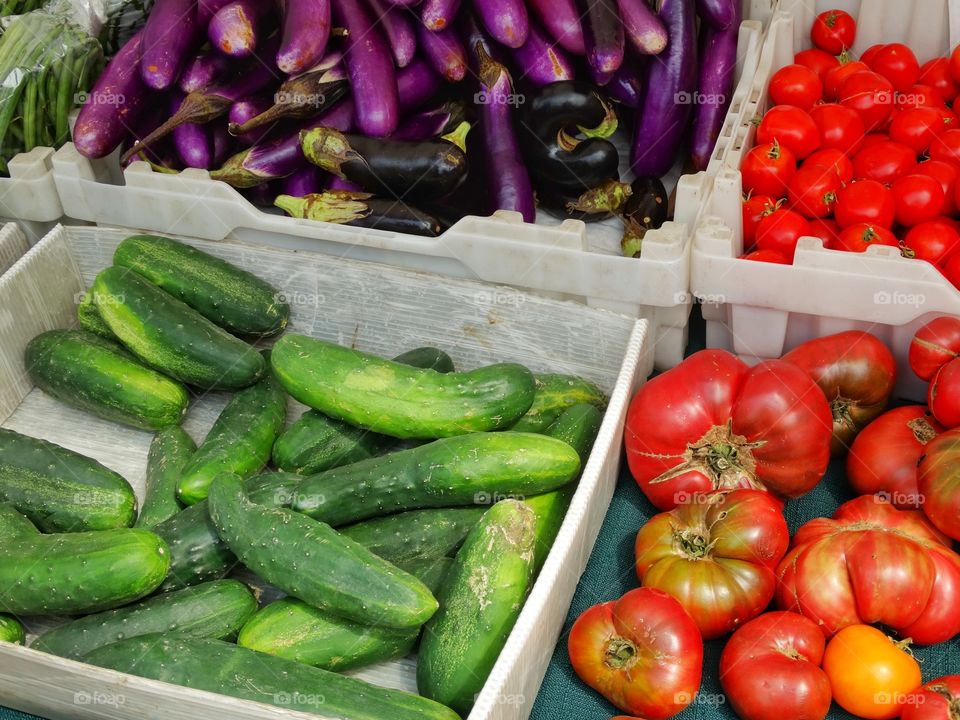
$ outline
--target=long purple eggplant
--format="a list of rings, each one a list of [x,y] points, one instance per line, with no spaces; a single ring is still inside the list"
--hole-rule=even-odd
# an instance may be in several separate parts
[[[330,0],[285,0],[282,25],[282,40],[276,56],[276,66],[289,75],[296,75],[310,69],[322,59],[326,49],[330,34],[331,22],[331,9]]]
[[[104,70],[88,95],[88,101],[81,106],[73,132],[73,141],[78,151],[88,158],[99,158],[108,155],[122,142],[129,132],[128,128],[136,126],[140,118],[151,104],[150,93],[141,76],[138,63],[143,32],[137,32],[117,53]]]
[[[578,7],[582,13],[584,25],[583,29],[588,63],[592,69],[594,80],[601,85],[606,84],[623,63],[625,50],[625,37],[623,25],[618,13],[617,0],[578,0]],[[693,0],[683,0],[688,3]]]
[[[708,25],[703,25],[701,31],[703,40],[701,51],[698,86],[693,114],[693,126],[690,148],[694,166],[698,170],[706,170],[723,125],[733,92],[739,30],[739,23],[735,21],[724,30],[717,30]]]
[[[421,2],[421,0],[388,0],[389,4],[393,6],[400,7],[411,7],[415,6]]]
[[[529,16],[523,0],[473,0],[474,9],[484,27],[493,38],[507,47],[517,48],[525,44],[529,31]]]
[[[365,134],[375,137],[385,137],[395,131],[399,121],[399,104],[393,59],[384,35],[361,0],[337,0],[334,6],[334,20],[347,30],[345,59],[352,89],[352,94],[356,109],[356,120],[358,128]]]
[[[697,52],[696,19],[693,3],[688,0],[663,0],[659,16],[670,34],[666,50],[650,65],[644,102],[638,113],[631,157],[632,170],[636,176],[661,177],[672,167],[682,139],[688,128],[697,86]]]
[[[300,198],[311,194],[323,192],[326,175],[320,168],[307,163],[304,167],[283,179],[282,186],[284,195]]]
[[[515,65],[521,72],[522,79],[536,86],[542,86],[554,82],[574,79],[575,71],[572,61],[561,48],[557,47],[535,23],[531,23],[527,40],[524,45],[512,51]]]
[[[268,94],[261,94],[234,102],[231,106],[227,118],[229,127],[240,126],[264,112],[274,104],[274,97]],[[270,129],[262,129],[236,135],[237,140],[244,145],[249,146],[254,145],[267,135]]]
[[[334,191],[338,190],[350,192],[363,192],[359,185],[344,178],[341,178],[334,175],[330,177],[327,189]]]
[[[327,71],[320,69],[284,81],[277,90],[274,104],[259,115],[246,121],[241,125],[229,125],[230,134],[240,135],[287,118],[302,119],[314,117],[327,107],[331,107],[346,95],[349,84],[344,80],[336,80],[331,82],[326,79]]]
[[[248,57],[256,48],[257,42],[273,30],[272,20],[277,8],[268,0],[234,0],[216,13],[208,25],[207,32],[211,46],[225,55],[236,58]]]
[[[623,105],[635,109],[640,107],[643,99],[643,91],[647,70],[647,56],[643,56],[633,52],[628,52],[624,62],[604,88],[604,90],[609,96]]]
[[[407,10],[390,6],[383,0],[367,0],[374,15],[378,19],[383,29],[391,50],[395,63],[398,68],[406,67],[414,58],[417,48],[417,42],[416,31],[414,27],[415,16]]]
[[[211,128],[203,125],[188,123],[176,127],[172,134],[174,146],[183,166],[190,168],[209,169],[213,166],[214,152]],[[180,93],[172,93],[169,112],[174,115],[179,109],[185,96]]]
[[[424,140],[445,135],[456,129],[466,118],[465,108],[462,102],[454,101],[449,101],[438,107],[411,116],[405,119],[391,137],[400,140]]]
[[[209,23],[217,12],[234,0],[198,0],[198,23],[201,28],[206,28]]]
[[[226,126],[222,123],[214,123],[207,126],[210,128],[213,142],[213,160],[212,165],[216,167],[220,166],[236,149],[236,139],[228,133]]]
[[[642,54],[657,55],[661,53],[667,45],[668,37],[666,29],[661,21],[644,0],[618,0],[619,13],[626,36],[631,42],[634,48]]]
[[[135,124],[128,128],[128,133],[119,146],[122,152],[150,133],[164,121],[168,115],[166,105],[155,103],[145,110],[137,120]],[[155,165],[173,168],[178,166],[176,154],[169,145],[162,142],[132,158],[129,162],[146,161]]]
[[[451,29],[436,31],[430,31],[420,24],[418,31],[421,48],[432,64],[435,70],[450,82],[459,82],[465,77],[467,70],[467,58],[466,53],[455,32]]]
[[[742,6],[740,0],[697,0],[697,12],[702,22],[717,30],[723,30],[740,23]]]
[[[586,55],[586,50],[580,12],[578,11],[574,0],[527,0],[527,5],[531,7],[552,38],[565,50],[575,55]]]
[[[499,43],[494,42],[476,20],[472,12],[464,12],[460,14],[458,25],[458,31],[464,47],[469,49],[468,55],[469,67],[477,75],[479,71],[477,55],[474,49],[479,41],[486,53],[498,62],[505,63],[507,59],[504,49]]]
[[[199,23],[198,0],[156,0],[144,26],[141,47],[140,69],[143,79],[147,86],[156,90],[165,90],[175,83],[184,67],[199,48],[203,41],[203,30]]]
[[[533,222],[535,218],[535,198],[529,174],[523,161],[513,122],[514,105],[512,101],[514,93],[510,74],[503,65],[493,60],[483,49],[482,44],[478,43],[474,50],[478,55],[480,91],[490,100],[480,106],[480,111],[488,179],[487,189],[492,211],[507,210],[520,212],[526,222]]]
[[[204,52],[197,55],[187,64],[178,81],[178,87],[182,92],[187,93],[204,90],[230,76],[235,67],[230,59],[221,54],[213,52]]]
[[[452,25],[459,9],[461,0],[424,0],[421,10],[421,21],[426,28],[434,32],[446,29]]]

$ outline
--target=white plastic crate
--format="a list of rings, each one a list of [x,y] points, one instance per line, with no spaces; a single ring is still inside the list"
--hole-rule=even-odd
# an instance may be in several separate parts
[[[31,243],[38,240],[64,215],[52,172],[52,158],[54,149],[46,147],[38,147],[28,152],[16,155],[8,163],[9,177],[0,177],[0,218],[19,222]]]
[[[8,223],[0,227],[0,275],[6,272],[27,250],[29,246],[23,233],[15,223]]]
[[[525,720],[533,703],[577,583],[591,551],[618,478],[622,430],[629,399],[643,380],[641,370],[651,342],[646,322],[607,311],[476,282],[318,254],[254,247],[231,241],[189,243],[258,274],[279,288],[293,305],[290,329],[388,356],[416,346],[434,345],[449,351],[459,367],[469,368],[497,361],[520,361],[535,370],[574,373],[597,382],[611,398],[601,429],[560,533],[504,650],[480,696],[469,720]],[[65,406],[33,387],[23,367],[23,348],[37,333],[74,324],[78,295],[111,260],[116,245],[131,232],[112,228],[56,228],[0,278],[0,426],[52,441],[95,458],[128,479],[141,497],[150,434],[98,419]],[[97,668],[0,642],[0,703],[56,720],[163,718],[173,720],[202,717],[257,718],[298,718],[317,717],[181,688]],[[414,662],[409,658],[358,672],[361,677],[388,686],[415,691]],[[227,397],[212,393],[194,402],[183,426],[197,439],[202,439]],[[291,401],[288,422],[297,418],[296,404]],[[50,625],[27,623],[34,631]]]
[[[743,253],[740,160],[754,142],[753,117],[765,111],[768,105],[767,85],[773,73],[793,60],[795,52],[810,47],[809,28],[817,13],[835,7],[847,9],[859,22],[855,53],[879,42],[905,42],[915,51],[921,62],[950,52],[958,36],[950,31],[960,14],[948,0],[816,0],[780,0],[780,10],[771,22],[748,101],[743,106],[739,126],[720,151],[725,166],[700,190],[707,196],[692,242],[691,293],[703,302],[703,315],[707,324],[707,346],[730,349],[749,362],[777,357],[806,340],[849,329],[867,330],[887,342],[903,368],[913,333],[929,319],[943,314],[960,315],[960,293],[929,263],[902,258],[896,248],[874,247],[863,254],[823,249],[820,239],[802,238],[792,267],[736,259]],[[917,400],[925,398],[925,387],[906,371],[899,377],[897,393]]]

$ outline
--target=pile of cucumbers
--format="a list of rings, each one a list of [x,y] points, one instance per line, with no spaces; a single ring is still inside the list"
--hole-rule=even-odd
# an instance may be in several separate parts
[[[47,331],[29,343],[24,363],[34,383],[50,396],[94,415],[152,432],[142,507],[126,479],[96,461],[53,443],[0,428],[0,639],[22,644],[34,616],[67,615],[74,619],[34,639],[32,648],[159,680],[346,720],[450,720],[468,714],[514,624],[561,524],[598,431],[606,398],[595,385],[578,377],[532,373],[521,365],[503,363],[457,373],[450,356],[435,348],[416,348],[389,360],[306,336],[286,333],[291,310],[276,289],[248,272],[175,240],[145,235],[125,239],[78,306],[78,329]],[[416,649],[419,696],[375,687],[339,672],[407,655]],[[180,426],[193,396],[211,390],[230,390],[229,401],[199,446]],[[277,589],[283,597],[260,607],[260,594],[235,576],[239,570]],[[290,396],[311,408],[287,428],[285,415]]]

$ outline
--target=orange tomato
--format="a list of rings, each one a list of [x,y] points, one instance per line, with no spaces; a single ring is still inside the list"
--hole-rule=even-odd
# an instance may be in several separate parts
[[[867,625],[850,625],[839,632],[828,642],[822,666],[830,681],[834,700],[850,713],[869,720],[886,720],[899,717],[909,694],[922,685],[920,666],[915,659],[898,644],[878,629]]]

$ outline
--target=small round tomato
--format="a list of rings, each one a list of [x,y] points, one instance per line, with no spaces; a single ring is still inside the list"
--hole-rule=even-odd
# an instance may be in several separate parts
[[[741,259],[787,265],[791,264],[791,259],[785,255],[776,251],[768,250],[755,250],[742,256]]]
[[[832,214],[836,201],[837,193],[841,187],[840,177],[833,170],[824,168],[811,167],[798,170],[788,188],[788,197],[791,207],[807,218],[823,218]]]
[[[957,83],[960,83],[960,44],[953,51],[949,59],[950,72]]]
[[[837,102],[840,98],[840,89],[843,82],[849,77],[857,72],[869,70],[869,68],[864,62],[858,61],[843,62],[838,66],[828,71],[823,77],[824,99],[828,102]]]
[[[823,81],[827,72],[832,69],[839,66],[840,62],[837,57],[818,48],[812,48],[797,53],[794,58],[794,63],[800,65],[807,67],[815,72]]]
[[[839,240],[840,228],[834,220],[830,218],[816,218],[810,220],[810,236],[821,239],[824,247],[828,249],[834,249]]]
[[[900,177],[910,174],[917,164],[916,153],[908,147],[899,143],[887,140],[872,143],[859,149],[852,159],[855,180],[874,180],[883,184],[890,184]]]
[[[894,182],[891,189],[894,197],[896,222],[906,227],[913,227],[922,223],[932,220],[940,215],[944,207],[945,197],[942,187],[939,181],[927,175],[915,174],[910,174],[899,178]]]
[[[864,223],[860,223],[843,229],[834,248],[850,252],[864,252],[870,247],[880,245],[895,247],[899,247],[899,242],[890,230],[881,226]]]
[[[885,720],[900,717],[907,695],[917,689],[922,682],[919,664],[903,647],[874,627],[867,625],[851,625],[838,632],[828,643],[824,654],[823,667],[830,681],[833,697],[840,706],[856,716],[870,720]]]
[[[842,183],[846,184],[852,180],[853,176],[853,165],[848,155],[843,151],[832,148],[831,149],[819,150],[806,158],[800,167],[817,167],[827,169],[831,169],[836,172]]]
[[[791,64],[783,67],[772,76],[769,86],[771,102],[776,105],[792,105],[807,111],[823,97],[823,86],[819,77],[815,72],[804,66],[795,64]]]
[[[874,71],[886,78],[898,92],[904,92],[918,82],[921,72],[919,62],[911,49],[902,43],[890,43],[878,50],[870,59],[868,66]]]
[[[790,105],[776,105],[765,113],[757,129],[756,138],[757,145],[779,142],[780,146],[789,149],[798,160],[804,159],[820,147],[820,138],[817,125],[806,111]]]
[[[757,226],[764,217],[777,209],[777,201],[772,197],[765,195],[751,195],[744,199],[742,205],[744,247],[749,248],[755,243]]]
[[[856,37],[856,22],[850,14],[842,10],[828,10],[818,15],[813,24],[811,31],[811,40],[816,47],[833,55],[838,55],[848,48],[852,47]]]
[[[891,121],[889,133],[891,140],[909,148],[917,155],[925,154],[935,138],[947,130],[939,112],[935,108],[918,107],[899,111],[894,113]]]
[[[789,258],[792,263],[799,238],[810,234],[809,222],[803,216],[793,210],[781,209],[764,218],[760,223],[757,230],[757,241],[756,245],[758,250],[771,250]]]
[[[892,228],[895,212],[895,203],[891,191],[879,182],[870,180],[861,180],[850,184],[841,189],[838,195],[835,210],[835,219],[842,229],[861,223],[868,223],[885,228]]]
[[[892,113],[894,96],[894,89],[889,80],[873,71],[861,71],[847,77],[840,86],[840,104],[850,108],[859,113],[867,132],[883,127]]]
[[[953,215],[956,210],[955,196],[958,176],[960,178],[960,167],[952,163],[936,160],[927,160],[917,165],[912,173],[927,175],[938,180],[943,188],[945,196],[944,215]]]
[[[960,675],[948,675],[929,682],[911,694],[904,703],[904,709],[900,720],[955,720],[960,714]]]
[[[904,239],[905,256],[927,261],[936,265],[958,246],[960,242],[960,234],[955,227],[939,218],[918,224],[909,230]]]
[[[920,67],[919,84],[931,86],[936,89],[942,98],[951,103],[960,91],[960,87],[950,71],[950,62],[948,58],[941,57],[932,59]]]
[[[822,149],[835,149],[848,153],[852,152],[863,139],[866,132],[864,124],[858,113],[850,108],[834,103],[828,103],[814,107],[810,112],[811,117],[817,125],[820,135]]]
[[[960,165],[960,129],[950,129],[937,136],[931,144],[929,152],[931,159],[947,161],[955,164]]]
[[[933,86],[922,84],[916,84],[904,92],[897,93],[895,100],[895,105],[897,109],[906,109],[916,107],[924,107],[945,108],[946,104],[939,92]]]
[[[786,197],[787,188],[796,171],[796,159],[792,152],[776,143],[767,143],[753,147],[745,156],[741,164],[742,182],[744,192],[767,195],[777,198]]]

